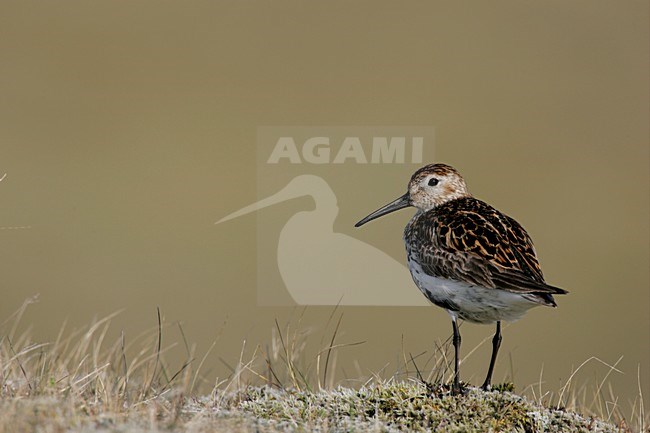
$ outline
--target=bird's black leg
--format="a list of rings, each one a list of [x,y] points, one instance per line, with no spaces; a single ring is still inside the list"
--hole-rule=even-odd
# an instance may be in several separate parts
[[[501,322],[497,320],[496,325],[496,331],[493,338],[492,343],[492,353],[489,367],[487,375],[485,381],[482,386],[482,390],[487,390],[490,386],[493,372],[497,356],[498,351],[502,340],[501,333]]]
[[[461,336],[458,329],[457,323],[455,318],[452,318],[453,334],[453,343],[455,351],[455,371],[453,384],[452,389],[452,394],[457,395],[462,392],[460,383],[459,374],[460,355]]]

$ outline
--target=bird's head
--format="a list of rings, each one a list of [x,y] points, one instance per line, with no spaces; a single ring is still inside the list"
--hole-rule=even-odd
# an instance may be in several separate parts
[[[421,211],[426,211],[454,199],[470,195],[469,194],[465,181],[458,171],[449,165],[441,164],[432,164],[424,167],[415,172],[411,178],[408,187],[408,194],[410,205],[415,207]]]
[[[449,165],[437,163],[424,166],[414,173],[409,183],[407,193],[365,217],[354,226],[358,227],[374,219],[403,208],[412,206],[423,212],[434,208],[452,200],[470,195],[464,180],[458,171]]]

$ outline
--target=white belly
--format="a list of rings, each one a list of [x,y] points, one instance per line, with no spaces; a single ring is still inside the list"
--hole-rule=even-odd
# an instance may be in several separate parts
[[[451,316],[477,323],[492,323],[496,321],[515,321],[522,317],[527,310],[540,304],[530,300],[524,296],[498,289],[480,287],[461,282],[436,277],[426,274],[418,263],[409,259],[408,263],[411,274],[416,285],[431,302],[447,310]]]

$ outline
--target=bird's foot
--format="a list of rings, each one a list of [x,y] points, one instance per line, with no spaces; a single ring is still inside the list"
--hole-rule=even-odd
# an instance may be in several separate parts
[[[451,387],[451,395],[456,396],[462,395],[466,395],[468,392],[468,388],[465,387],[458,382],[454,382]]]
[[[429,382],[423,381],[424,386],[426,387],[427,393],[430,397],[435,398],[442,398],[450,395],[454,396],[467,395],[470,389],[464,384],[459,383],[457,384],[453,383]]]

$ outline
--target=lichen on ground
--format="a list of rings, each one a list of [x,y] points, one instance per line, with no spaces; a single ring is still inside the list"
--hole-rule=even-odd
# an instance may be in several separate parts
[[[292,390],[279,390],[267,387],[257,387],[211,399],[207,398],[194,400],[184,407],[186,415],[211,413],[213,417],[253,419],[257,427],[269,431],[370,431],[393,432],[418,431],[475,432],[615,432],[622,431],[615,426],[593,418],[587,418],[572,412],[542,407],[508,391],[495,391],[487,392],[474,388],[468,389],[466,395],[452,396],[443,388],[435,388],[414,382],[391,382],[362,388],[358,390],[346,388],[316,392]]]
[[[617,426],[595,418],[585,417],[574,412],[541,406],[509,391],[486,391],[470,387],[465,395],[452,396],[444,386],[428,386],[418,382],[403,382],[389,381],[356,389],[340,388],[315,392],[265,387],[249,387],[236,391],[218,391],[209,396],[187,398],[180,393],[171,392],[126,409],[111,406],[99,401],[85,401],[82,405],[78,400],[59,397],[43,397],[0,400],[0,433],[46,432],[95,433],[144,433],[177,432],[200,433],[214,432],[237,433],[262,432],[383,432],[390,433],[418,431],[459,432],[630,432],[625,425]]]

